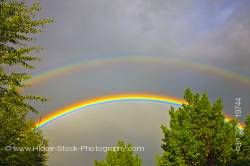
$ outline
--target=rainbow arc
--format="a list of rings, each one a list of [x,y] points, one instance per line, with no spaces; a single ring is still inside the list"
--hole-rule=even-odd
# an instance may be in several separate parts
[[[79,111],[83,111],[90,107],[97,105],[109,103],[119,102],[126,101],[148,101],[169,104],[176,107],[180,107],[182,104],[186,104],[186,101],[172,97],[155,95],[149,94],[124,94],[120,95],[117,95],[100,97],[90,100],[82,101],[71,105],[60,109],[45,117],[40,119],[35,125],[37,129],[45,126],[54,121],[72,113]],[[226,116],[225,120],[226,122],[230,120],[231,118],[227,116]],[[245,127],[241,124],[238,128],[242,129]]]

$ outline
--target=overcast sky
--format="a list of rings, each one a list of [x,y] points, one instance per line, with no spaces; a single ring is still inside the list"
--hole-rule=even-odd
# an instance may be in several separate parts
[[[40,70],[84,60],[117,56],[146,55],[160,56],[180,58],[184,60],[189,60],[200,63],[206,63],[225,68],[229,70],[250,76],[250,49],[249,45],[250,41],[250,1],[246,0],[173,0],[109,0],[105,1],[97,0],[76,0],[72,1],[52,0],[42,0],[41,2],[43,9],[41,15],[54,18],[55,22],[47,27],[44,33],[38,37],[37,42],[46,48],[42,53],[44,56],[44,61],[41,65]]]
[[[133,63],[126,62],[110,65],[104,64],[94,68],[87,68],[55,77],[36,85],[25,91],[34,94],[40,94],[48,97],[49,101],[45,104],[36,104],[37,108],[42,111],[42,116],[59,108],[94,96],[102,96],[110,94],[133,92],[145,92],[178,97],[182,97],[184,88],[190,87],[198,92],[207,92],[213,101],[220,95],[225,103],[225,113],[234,115],[234,103],[235,97],[243,97],[243,116],[249,114],[250,100],[250,85],[243,83],[236,79],[228,79],[214,73],[205,73],[189,66],[183,67],[175,64],[167,63],[168,57],[199,64],[206,64],[237,73],[250,79],[250,0],[109,0],[41,0],[42,10],[40,17],[51,17],[55,20],[51,25],[47,25],[43,34],[37,36],[36,44],[43,45],[44,49],[39,55],[43,58],[42,62],[37,63],[37,68],[33,70],[34,75],[42,72],[78,62],[86,62],[90,60],[132,56],[140,56],[142,60],[144,56],[152,56],[156,59],[160,57],[166,59],[166,63],[161,64],[137,62]],[[168,117],[163,118],[165,112],[155,113],[149,111],[167,109],[153,104],[151,107],[127,105],[118,105],[108,108],[112,111],[108,114],[104,112],[98,114],[97,120],[92,122],[90,128],[85,120],[90,116],[83,113],[75,114],[50,125],[43,129],[45,134],[53,145],[69,142],[71,135],[79,140],[75,143],[82,144],[81,140],[102,144],[113,143],[115,139],[121,136],[132,142],[139,143],[138,138],[127,133],[139,131],[141,136],[150,138],[142,141],[145,146],[151,142],[151,148],[155,145],[153,151],[148,151],[143,155],[150,166],[154,163],[152,156],[159,148],[161,133],[157,128]],[[83,160],[89,160],[85,163],[91,163],[95,156],[81,158],[77,161],[73,153],[69,154],[54,154],[50,159],[50,164],[57,163],[68,165],[83,165]],[[121,111],[128,107],[128,113],[135,118],[129,118],[128,114],[118,114],[126,117],[120,123],[113,126],[106,122],[114,122],[117,115],[114,110]],[[150,117],[154,118],[152,122],[155,138],[146,129],[151,127],[146,125]],[[107,106],[92,109],[102,111],[107,111]],[[87,139],[83,132],[94,131]],[[97,140],[101,135],[111,142]],[[100,134],[100,130],[110,128],[106,134]],[[135,126],[137,121],[146,126]],[[141,115],[148,115],[143,122]],[[98,113],[93,113],[90,117],[95,118]],[[140,112],[133,113],[134,109]],[[81,122],[78,117],[83,117]],[[121,130],[116,130],[118,125]],[[106,117],[106,121],[101,118]],[[134,129],[129,131],[129,127]],[[95,157],[100,158],[100,154]],[[139,121],[136,117],[140,117]]]

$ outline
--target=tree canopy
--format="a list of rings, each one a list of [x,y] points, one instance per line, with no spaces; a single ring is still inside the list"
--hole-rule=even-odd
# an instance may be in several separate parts
[[[225,118],[222,111],[223,109],[223,104],[221,99],[217,99],[214,103],[210,102],[207,94],[202,94],[194,93],[189,89],[185,90],[184,98],[187,102],[187,103],[176,109],[172,107],[170,111],[170,115],[171,119],[169,128],[165,125],[161,126],[164,136],[162,145],[163,153],[158,159],[158,166],[184,166],[203,165],[207,166],[222,165],[227,165],[235,161],[239,160],[239,155],[236,154],[235,146],[236,140],[235,141],[236,135],[237,121],[234,119],[228,122],[223,121]],[[243,139],[241,140],[249,144],[249,131],[247,127],[245,131],[247,133]],[[244,152],[244,154],[249,156],[249,152]]]
[[[123,141],[119,141],[116,146],[120,148],[116,151],[108,151],[106,156],[105,160],[101,161],[95,161],[94,164],[96,166],[141,166],[142,164],[142,162],[138,155],[134,154],[134,152],[128,149],[131,149],[132,145],[128,144],[127,146]]]
[[[15,147],[30,147],[47,146],[47,141],[42,136],[40,131],[33,129],[34,125],[32,121],[26,119],[26,115],[30,112],[38,112],[27,102],[30,100],[46,101],[43,97],[37,96],[25,96],[19,93],[17,89],[25,87],[24,81],[31,77],[25,73],[16,72],[10,67],[15,67],[16,65],[21,66],[27,69],[34,68],[31,64],[34,60],[40,59],[31,54],[40,50],[40,47],[33,46],[29,43],[34,39],[33,35],[41,32],[44,25],[51,22],[51,19],[40,19],[37,14],[41,8],[38,2],[28,5],[26,1],[10,0],[1,0],[0,3],[0,79],[0,146],[0,165],[21,165],[19,166],[28,165],[43,165],[46,158],[46,152],[32,151],[28,151],[20,152],[13,149]],[[13,148],[6,151],[6,146]],[[13,72],[7,72],[7,70]]]

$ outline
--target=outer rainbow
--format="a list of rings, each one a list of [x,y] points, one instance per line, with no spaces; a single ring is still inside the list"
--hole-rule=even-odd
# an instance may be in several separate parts
[[[170,104],[174,106],[180,106],[184,103],[187,103],[183,100],[171,97],[154,95],[150,94],[123,94],[121,95],[117,95],[100,97],[90,100],[82,101],[69,106],[63,108],[43,118],[35,124],[36,128],[40,128],[55,120],[60,118],[68,114],[78,111],[82,110],[85,108],[92,106],[106,103],[110,103],[122,101],[151,101],[165,103]]]
[[[76,71],[86,69],[100,67],[104,65],[110,65],[123,63],[127,63],[131,64],[132,63],[153,64],[165,65],[172,64],[182,67],[185,67],[194,69],[203,72],[208,73],[211,75],[217,75],[220,77],[230,79],[237,80],[248,85],[250,85],[250,78],[230,71],[223,70],[223,69],[212,66],[205,64],[198,64],[194,63],[191,61],[184,61],[179,59],[171,58],[167,58],[156,56],[126,56],[128,57],[120,56],[116,56],[114,57],[106,58],[102,59],[102,58],[86,61],[79,62],[74,64],[71,64],[43,72],[37,75],[30,79],[26,80],[26,84],[28,85],[41,83],[57,76],[68,74]]]
[[[148,94],[123,94],[121,95],[117,95],[100,97],[90,100],[88,100],[80,102],[74,104],[63,108],[43,118],[35,124],[35,128],[40,128],[55,120],[60,118],[71,113],[82,110],[85,108],[92,106],[101,104],[118,102],[123,101],[150,101],[164,103],[179,107],[183,104],[187,104],[185,100],[179,99],[173,97],[163,96]],[[225,116],[225,122],[229,122],[232,118],[226,115]],[[238,126],[239,129],[244,129],[244,125],[240,124]]]

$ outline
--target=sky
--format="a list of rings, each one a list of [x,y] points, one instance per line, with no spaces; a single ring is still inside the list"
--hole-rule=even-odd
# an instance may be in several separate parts
[[[38,54],[43,60],[35,64],[36,68],[30,72],[35,76],[54,69],[82,62],[82,68],[69,72],[62,73],[40,82],[26,89],[24,93],[43,95],[49,99],[46,104],[34,103],[41,112],[38,116],[44,116],[53,111],[78,101],[105,95],[125,93],[150,93],[177,97],[182,98],[184,89],[189,87],[198,92],[207,92],[213,102],[218,96],[224,100],[224,112],[232,116],[234,115],[234,103],[236,97],[241,97],[243,102],[242,106],[243,110],[241,121],[249,112],[250,84],[234,77],[230,78],[212,71],[203,70],[195,65],[208,66],[232,73],[250,80],[250,1],[246,0],[128,0],[110,0],[106,1],[96,0],[76,0],[72,1],[60,0],[41,0],[42,10],[38,17],[50,17],[54,19],[54,23],[47,25],[42,34],[38,35],[34,43],[43,46],[44,50]],[[99,106],[92,109],[97,111],[91,111],[76,113],[56,121],[42,129],[47,138],[51,141],[51,145],[62,144],[72,141],[78,144],[85,143],[105,145],[114,144],[116,139],[123,138],[137,145],[141,142],[145,146],[149,146],[152,150],[141,154],[146,162],[145,165],[152,166],[154,160],[151,156],[160,153],[160,142],[162,137],[159,124],[169,121],[167,112],[169,105],[160,107],[156,104],[148,103],[136,105],[129,103],[119,103],[114,106]],[[101,159],[105,154],[59,153],[52,153],[48,164],[73,165],[90,165],[95,157]],[[84,67],[86,63],[99,59],[100,64]],[[109,122],[114,122],[114,126],[101,119],[106,116]],[[172,59],[180,61],[186,66],[174,63]],[[122,120],[118,122],[114,120],[118,116],[123,116]],[[83,133],[93,131],[87,139]],[[114,63],[105,63],[119,58],[125,60],[119,60]],[[88,118],[98,118],[88,124]],[[96,139],[102,136],[107,139],[105,141]],[[138,135],[127,134],[135,131]],[[145,61],[146,57],[150,57],[151,61]],[[148,132],[152,124],[152,133]],[[110,129],[108,133],[103,133],[106,129]],[[149,117],[153,117],[148,125]],[[166,109],[166,117],[163,116]],[[135,117],[141,117],[138,121]],[[78,157],[85,154],[85,157]],[[141,126],[136,125],[140,122]]]
[[[58,121],[53,122],[49,125],[45,126],[43,129],[45,136],[49,138],[50,146],[66,146],[71,147],[75,146],[79,147],[84,146],[112,147],[116,145],[118,140],[123,140],[131,144],[136,147],[143,147],[144,151],[137,152],[143,160],[143,165],[154,165],[156,160],[156,155],[161,153],[160,145],[161,145],[162,132],[160,128],[160,124],[168,125],[169,117],[167,111],[170,107],[166,104],[150,102],[134,102],[118,103],[114,103],[90,107],[84,111],[79,111],[81,112],[71,114]],[[49,153],[50,158],[48,164],[51,165],[61,165],[65,166],[70,165],[93,165],[93,160],[101,160],[104,158],[105,152],[88,152],[84,151],[62,152],[54,151]]]
[[[126,0],[128,1],[116,0],[103,1],[95,0],[74,0],[76,1],[43,0],[41,3],[43,8],[41,16],[46,16],[54,18],[54,23],[46,27],[46,32],[41,35],[36,41],[46,49],[42,53],[44,61],[39,69],[48,69],[78,61],[100,58],[120,56],[146,55],[155,56],[173,57],[222,67],[235,72],[249,76],[249,67],[250,55],[249,43],[250,37],[249,26],[249,10],[250,2],[247,0],[216,0],[212,1],[204,0],[166,0]]]

